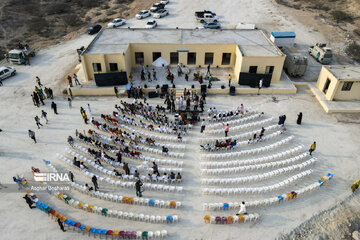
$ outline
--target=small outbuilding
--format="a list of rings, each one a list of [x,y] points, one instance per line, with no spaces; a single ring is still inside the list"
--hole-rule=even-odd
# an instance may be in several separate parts
[[[320,73],[317,83],[317,87],[325,96],[326,100],[332,101],[341,100],[360,100],[360,66],[350,65],[329,65],[327,66],[323,66]]]
[[[290,47],[294,46],[295,40],[296,35],[295,32],[289,31],[283,31],[279,32],[271,32],[270,40],[276,45],[279,47],[290,46]]]

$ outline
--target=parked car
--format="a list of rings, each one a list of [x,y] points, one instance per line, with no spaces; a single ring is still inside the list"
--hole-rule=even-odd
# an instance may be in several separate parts
[[[123,25],[126,23],[126,20],[122,18],[117,18],[112,21],[113,22],[108,23],[108,25],[107,26],[111,28],[111,27],[115,28]]]
[[[165,4],[159,3],[155,3],[150,9],[151,12],[156,12],[161,9],[164,9],[165,8]]]
[[[215,29],[219,29],[221,28],[221,24],[217,22],[207,22],[209,23],[204,23],[203,26],[205,28]]]
[[[146,28],[155,28],[157,26],[157,22],[154,20],[150,20],[152,21],[148,21],[145,27]]]
[[[13,76],[17,73],[16,72],[15,68],[7,66],[2,66],[4,67],[0,67],[0,80],[3,80],[11,76]]]
[[[154,18],[161,18],[168,15],[169,13],[169,11],[165,9],[161,9],[159,10],[155,13],[153,15]]]
[[[160,3],[165,4],[165,5],[169,3],[169,0],[161,0]]]
[[[91,35],[94,34],[98,33],[101,29],[102,28],[101,25],[97,25],[99,24],[95,25],[94,25],[89,28],[88,27],[87,33]]]
[[[150,16],[151,13],[150,10],[144,10],[140,11],[137,15],[136,13],[136,18],[138,19],[142,19]]]
[[[202,23],[207,22],[217,22],[218,18],[216,15],[216,13],[206,10],[199,12],[195,12],[195,16],[198,21]]]

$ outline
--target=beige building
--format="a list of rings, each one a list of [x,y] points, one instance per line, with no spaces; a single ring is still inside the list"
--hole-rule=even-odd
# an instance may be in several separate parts
[[[337,100],[360,100],[360,66],[346,65],[330,65],[326,66],[323,66],[320,73],[317,83],[317,88],[324,94],[326,99],[330,101]]]
[[[143,64],[150,66],[159,56],[167,61],[171,67],[176,67],[179,62],[188,67],[206,67],[209,63],[212,67],[227,68],[233,68],[233,79],[239,80],[239,76],[246,77],[245,75],[255,75],[255,79],[261,77],[262,74],[267,76],[270,82],[275,82],[280,81],[285,56],[265,35],[261,30],[230,30],[182,29],[125,29],[127,28],[115,29],[110,28],[102,30],[91,43],[84,52],[81,57],[86,80],[88,81],[96,79],[93,74],[117,72],[123,72],[128,76],[132,68],[139,67]]]

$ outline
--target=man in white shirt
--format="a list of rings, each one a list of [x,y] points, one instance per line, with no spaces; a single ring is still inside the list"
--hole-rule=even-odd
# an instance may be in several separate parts
[[[263,79],[260,79],[259,84],[259,88],[258,95],[260,95],[260,91],[263,85]]]
[[[242,202],[240,205],[240,209],[238,213],[235,215],[242,215],[247,214],[245,202]]]

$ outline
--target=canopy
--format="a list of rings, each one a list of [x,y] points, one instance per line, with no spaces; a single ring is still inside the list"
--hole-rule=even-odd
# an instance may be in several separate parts
[[[167,67],[169,64],[166,60],[161,57],[157,58],[152,64],[153,66],[158,67],[160,67],[158,68],[165,66],[163,67]]]

